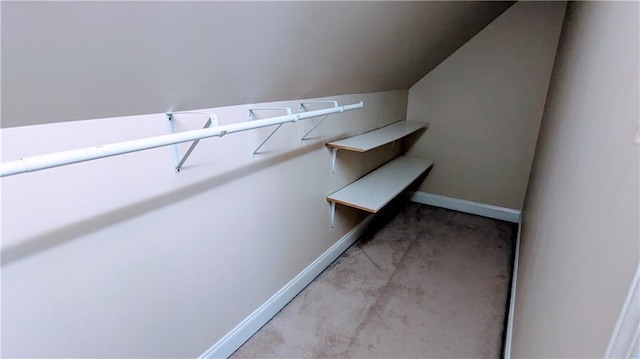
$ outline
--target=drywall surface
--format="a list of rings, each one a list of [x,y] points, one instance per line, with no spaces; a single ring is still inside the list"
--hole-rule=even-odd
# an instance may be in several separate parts
[[[436,165],[419,190],[429,193],[521,210],[528,179],[564,13],[565,2],[520,2],[515,4],[412,87],[409,92],[408,120],[431,122],[430,130],[414,145],[409,154],[434,158]]]
[[[195,357],[200,355],[356,225],[366,213],[338,205],[334,230],[330,224],[330,207],[325,197],[388,160],[399,148],[390,144],[362,155],[341,150],[335,175],[331,171],[331,153],[323,143],[376,128],[406,117],[407,90],[368,94],[330,97],[343,105],[364,101],[364,108],[330,116],[301,144],[300,139],[320,118],[284,125],[254,158],[251,153],[271,131],[271,127],[201,141],[178,175],[173,171],[171,149],[167,147],[2,178],[2,357],[173,357]],[[2,162],[22,157],[164,134],[168,131],[165,114],[125,117],[10,128],[2,129]],[[248,105],[212,109],[221,125],[246,121]],[[198,129],[206,122],[206,115],[175,115],[178,130]],[[289,106],[297,112],[298,101],[254,105],[254,107]],[[256,111],[255,119],[275,116],[283,112]],[[327,104],[310,104],[309,109],[321,108]],[[183,154],[189,144],[182,144],[179,149]]]
[[[224,2],[220,1],[56,2],[2,2],[2,127],[10,127],[52,122],[155,113],[167,111],[303,98],[407,89],[510,6],[513,2]]]
[[[603,357],[639,259],[640,241],[639,176],[639,145],[633,143],[640,127],[639,98],[639,7],[637,2],[574,2],[569,5],[560,43],[525,203],[517,286],[512,347],[512,357]]]

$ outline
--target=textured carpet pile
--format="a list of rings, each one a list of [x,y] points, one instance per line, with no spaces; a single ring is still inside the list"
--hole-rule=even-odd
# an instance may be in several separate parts
[[[512,259],[515,226],[509,223],[433,207],[410,203],[401,209],[381,228],[373,234],[363,237],[340,257],[234,354],[232,358],[377,358],[500,358]]]

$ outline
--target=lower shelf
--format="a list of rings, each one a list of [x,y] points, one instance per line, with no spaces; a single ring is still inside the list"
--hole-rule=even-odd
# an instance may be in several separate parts
[[[400,156],[382,166],[354,182],[332,194],[327,196],[327,200],[333,204],[336,203],[360,209],[372,213],[376,213],[397,196],[415,180],[433,165],[433,161],[404,156]]]

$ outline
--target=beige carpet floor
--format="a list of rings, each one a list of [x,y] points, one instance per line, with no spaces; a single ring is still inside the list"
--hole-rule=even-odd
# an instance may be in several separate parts
[[[513,224],[448,210],[410,203],[396,211],[377,232],[363,237],[340,257],[234,354],[233,358],[500,358],[516,228]]]

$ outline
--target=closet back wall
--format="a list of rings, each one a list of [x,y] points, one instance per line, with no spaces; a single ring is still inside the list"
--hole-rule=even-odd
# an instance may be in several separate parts
[[[409,92],[408,119],[431,122],[430,130],[421,137],[409,154],[434,160],[435,166],[420,188],[424,192],[520,210],[522,209],[526,189],[563,19],[565,2],[518,2],[506,11],[412,87]]]

